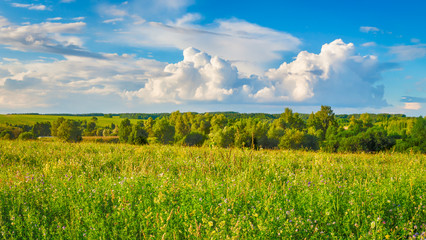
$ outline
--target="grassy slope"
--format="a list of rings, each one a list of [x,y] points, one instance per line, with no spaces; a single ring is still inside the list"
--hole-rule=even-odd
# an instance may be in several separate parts
[[[13,124],[18,124],[33,125],[37,122],[47,122],[45,121],[54,122],[57,118],[62,117],[75,120],[83,121],[85,120],[89,122],[92,117],[74,116],[70,116],[48,115],[4,115],[0,114],[0,124],[4,124],[8,123]],[[117,125],[123,120],[117,116],[115,116],[112,118],[98,117],[97,125],[102,127],[109,126],[113,123]],[[137,119],[130,119],[131,122],[134,123],[138,121]]]
[[[305,238],[346,238],[351,237],[368,239],[403,238],[424,232],[426,227],[425,197],[426,189],[426,156],[401,154],[334,154],[293,151],[258,151],[234,149],[185,148],[173,146],[140,146],[85,143],[74,144],[8,141],[0,141],[0,237],[7,239],[25,238],[81,238],[85,236],[94,239],[105,238],[112,239],[132,237],[160,239],[205,238],[224,239],[238,236],[242,239],[265,238],[301,239]]]

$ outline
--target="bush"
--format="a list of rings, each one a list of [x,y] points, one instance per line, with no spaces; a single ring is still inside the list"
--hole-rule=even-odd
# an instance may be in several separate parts
[[[295,129],[288,129],[285,131],[285,135],[281,137],[279,145],[280,150],[281,149],[300,149],[304,148],[313,150],[317,150],[318,148],[318,140],[315,136],[308,134],[303,131]]]
[[[138,125],[134,125],[130,134],[128,138],[128,143],[138,145],[143,145],[148,143],[147,137],[148,139],[148,134],[144,128],[142,126]]]
[[[4,133],[6,134],[2,134],[0,137],[2,139],[7,140],[11,140],[12,138],[11,134],[9,133]]]
[[[201,146],[205,140],[206,139],[204,135],[200,133],[195,132],[191,132],[186,136],[184,137],[183,141],[185,145],[190,146]]]
[[[29,132],[24,132],[20,134],[19,137],[20,140],[30,140],[35,138],[33,133]]]

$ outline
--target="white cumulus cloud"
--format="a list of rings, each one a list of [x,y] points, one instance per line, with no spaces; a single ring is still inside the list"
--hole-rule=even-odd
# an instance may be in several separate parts
[[[145,101],[182,103],[182,102],[195,100],[200,101],[222,101],[226,98],[234,94],[235,89],[238,79],[238,70],[228,62],[216,56],[212,57],[206,53],[193,48],[188,48],[183,51],[184,56],[184,60],[178,63],[167,65],[164,69],[165,76],[149,79],[144,87],[137,91],[127,91],[124,95],[129,98],[136,97],[143,99]]]
[[[377,107],[386,106],[387,104],[383,97],[383,85],[375,85],[381,79],[380,72],[392,67],[392,65],[384,65],[379,63],[377,57],[373,56],[360,56],[355,54],[355,46],[351,43],[345,44],[342,40],[338,39],[328,44],[324,44],[319,54],[310,53],[305,51],[300,52],[292,63],[284,63],[277,69],[270,69],[266,74],[268,84],[261,90],[252,96],[259,101],[266,102],[281,102],[285,101],[318,104],[325,104],[347,106],[372,106]]]
[[[127,31],[117,38],[116,41],[125,42],[130,45],[160,47],[172,47],[184,50],[188,47],[193,47],[228,60],[232,62],[239,70],[247,75],[254,74],[261,74],[269,63],[281,59],[281,52],[286,51],[296,51],[301,43],[299,39],[287,33],[278,31],[237,19],[218,20],[213,24],[207,26],[194,24],[192,21],[199,19],[199,15],[189,14],[173,22],[166,24],[158,22],[147,22],[137,25],[132,24],[128,25]]]

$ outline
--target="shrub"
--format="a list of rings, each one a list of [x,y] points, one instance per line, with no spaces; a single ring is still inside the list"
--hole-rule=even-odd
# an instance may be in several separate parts
[[[34,134],[30,132],[24,132],[20,134],[19,137],[20,140],[29,140],[34,139]]]
[[[201,146],[205,140],[206,139],[204,135],[200,133],[194,132],[192,132],[185,136],[183,141],[185,145],[190,146]]]

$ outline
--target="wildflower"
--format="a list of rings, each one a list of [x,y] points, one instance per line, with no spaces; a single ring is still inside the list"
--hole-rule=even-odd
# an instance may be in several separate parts
[[[211,228],[213,226],[213,222],[211,221],[209,221],[208,224]]]
[[[374,221],[372,222],[371,223],[371,228],[375,228],[375,221]]]
[[[390,235],[386,235],[385,237],[386,239],[390,239]]]

